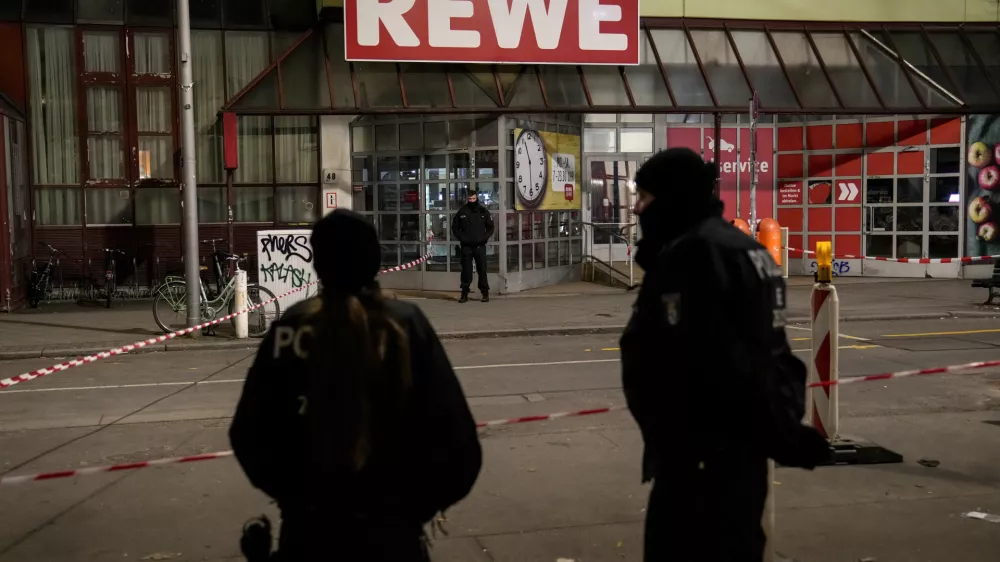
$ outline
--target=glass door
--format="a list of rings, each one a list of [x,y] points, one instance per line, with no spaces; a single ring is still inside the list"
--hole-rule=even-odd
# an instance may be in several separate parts
[[[637,195],[634,181],[635,173],[643,161],[632,156],[630,159],[606,157],[588,157],[586,162],[587,186],[588,191],[585,196],[585,220],[591,224],[585,226],[590,244],[589,253],[599,260],[608,261],[612,258],[616,261],[625,261],[628,257],[629,247],[636,241],[637,218],[633,211]]]

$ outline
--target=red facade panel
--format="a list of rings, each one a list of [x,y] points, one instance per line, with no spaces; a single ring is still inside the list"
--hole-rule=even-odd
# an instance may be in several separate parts
[[[961,132],[961,119],[933,119],[931,123],[930,138],[930,144],[934,145],[939,144],[959,144],[963,143]]]
[[[865,126],[865,147],[869,149],[874,149],[892,146],[895,144],[895,121],[882,121],[880,122],[868,122]]]
[[[833,148],[833,125],[810,125],[806,127],[806,150],[828,150]]]
[[[835,156],[835,166],[834,175],[838,177],[847,177],[851,176],[860,177],[862,174],[862,153],[842,153]]]
[[[927,119],[902,119],[898,121],[898,144],[901,146],[917,146],[926,145],[928,141],[927,124]]]
[[[791,154],[779,154],[776,156],[777,164],[777,177],[780,179],[792,179],[804,177],[803,154],[799,153]]]
[[[781,151],[803,150],[803,128],[800,126],[791,126],[789,127],[779,127],[777,135],[778,137],[778,150]]]
[[[867,154],[867,176],[876,176],[893,175],[895,167],[894,153],[890,152],[878,152]]]
[[[836,136],[835,143],[837,149],[861,149],[864,145],[864,130],[860,123],[854,124],[837,124],[836,129]]]
[[[0,23],[0,76],[0,92],[4,93],[24,112],[28,113],[26,87],[25,68],[23,48],[22,25],[15,23]]]

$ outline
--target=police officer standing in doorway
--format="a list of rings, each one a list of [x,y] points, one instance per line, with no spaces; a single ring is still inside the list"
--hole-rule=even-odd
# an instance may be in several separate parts
[[[334,560],[362,560],[374,562],[428,562],[423,526],[437,514],[467,496],[481,468],[482,456],[476,428],[461,387],[436,334],[423,313],[413,304],[383,299],[375,278],[380,266],[380,247],[375,229],[362,215],[339,209],[317,222],[311,238],[315,268],[323,287],[320,295],[295,305],[271,327],[248,374],[230,431],[234,452],[251,483],[277,501],[283,520],[277,554],[272,557],[268,522],[246,528],[242,548],[249,561],[308,562]]]
[[[768,489],[766,461],[769,457],[786,466],[812,468],[830,456],[829,444],[813,429],[803,424],[806,367],[791,352],[784,332],[786,293],[780,270],[763,247],[721,218],[723,206],[713,191],[717,168],[687,148],[674,148],[655,155],[637,171],[638,200],[635,206],[642,232],[636,260],[647,273],[621,341],[623,385],[627,402],[644,438],[643,481],[653,480],[645,531],[645,561],[761,562],[766,541],[761,524]]]
[[[488,209],[478,201],[478,193],[473,187],[467,191],[467,203],[459,209],[453,220],[452,227],[452,234],[454,239],[460,242],[461,262],[461,296],[458,302],[463,303],[468,302],[468,295],[473,276],[473,260],[478,273],[478,287],[482,296],[482,302],[489,302],[489,287],[486,268],[486,243],[492,238],[494,231],[494,224],[492,216]]]

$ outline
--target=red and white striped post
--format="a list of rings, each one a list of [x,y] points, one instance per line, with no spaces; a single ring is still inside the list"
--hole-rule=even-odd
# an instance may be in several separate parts
[[[824,386],[810,387],[807,392],[807,420],[828,440],[833,441],[838,438],[839,429],[838,404],[839,352],[839,302],[836,290],[832,284],[832,248],[830,242],[818,242],[816,247],[817,263],[816,282],[811,293],[811,359],[809,367],[809,384],[819,383]]]

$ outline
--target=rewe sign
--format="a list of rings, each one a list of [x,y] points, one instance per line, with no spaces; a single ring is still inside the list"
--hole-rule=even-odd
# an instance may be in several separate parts
[[[361,61],[402,61],[488,63],[587,64],[634,65],[639,63],[639,0],[344,0],[345,38],[346,59]]]

